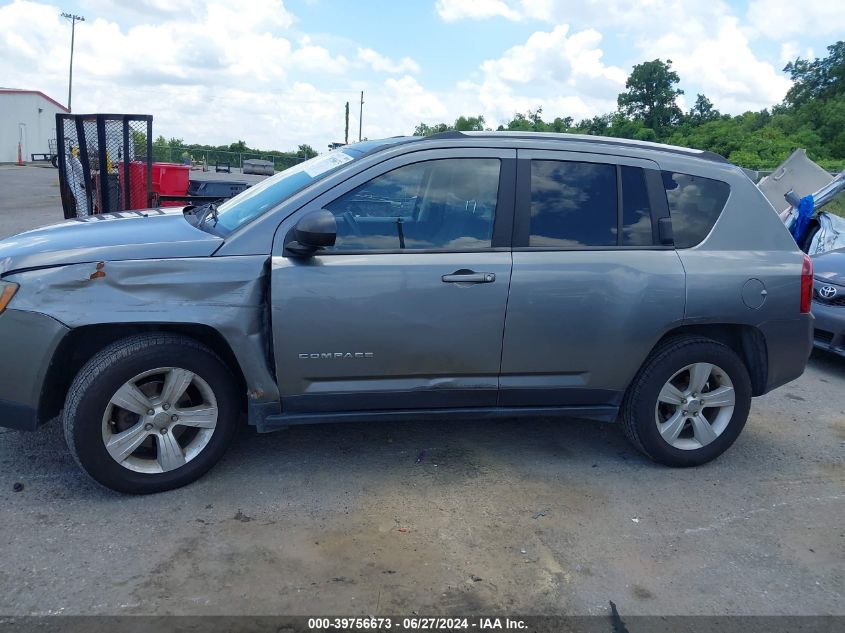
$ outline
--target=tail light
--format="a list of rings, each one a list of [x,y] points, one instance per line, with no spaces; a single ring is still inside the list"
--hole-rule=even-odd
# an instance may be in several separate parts
[[[811,304],[813,289],[813,266],[811,258],[806,254],[804,254],[801,278],[801,288],[800,309],[801,313],[809,313],[811,310]]]

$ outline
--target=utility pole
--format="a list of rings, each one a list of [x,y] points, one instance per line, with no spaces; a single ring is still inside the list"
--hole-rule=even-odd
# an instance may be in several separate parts
[[[349,124],[350,103],[347,100],[345,107],[345,131],[344,144],[348,144]]]
[[[75,25],[77,21],[86,21],[83,16],[62,12],[60,16],[71,21],[72,25],[71,51],[70,56],[69,81],[67,107],[69,112],[71,110],[72,80],[73,57],[75,34]]]
[[[364,93],[365,92],[361,91],[360,105],[359,118],[359,143],[362,139],[362,121],[363,113],[364,97]]]

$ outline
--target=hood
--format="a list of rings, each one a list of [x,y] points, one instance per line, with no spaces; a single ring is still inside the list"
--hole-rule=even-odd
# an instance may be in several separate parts
[[[0,241],[0,274],[25,268],[44,267],[95,261],[197,257],[209,256],[222,244],[223,239],[194,227],[184,218],[181,208],[169,208],[109,213],[76,219],[18,234]]]
[[[845,285],[845,249],[837,249],[813,257],[814,277],[818,279],[839,285]]]

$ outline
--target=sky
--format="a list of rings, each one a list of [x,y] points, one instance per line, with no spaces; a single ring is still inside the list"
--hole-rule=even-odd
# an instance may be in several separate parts
[[[789,59],[826,55],[826,46],[845,37],[845,12],[833,10],[830,0],[319,0],[65,0],[60,4],[27,0],[0,0],[0,87],[36,89],[66,104],[71,28],[60,12],[82,14],[86,20],[76,26],[72,106],[75,113],[104,112],[153,114],[154,134],[214,145],[244,140],[252,148],[287,150],[306,142],[319,151],[344,138],[344,105],[350,101],[350,140],[357,140],[360,91],[364,90],[363,137],[374,138],[410,134],[418,123],[452,122],[460,115],[483,115],[491,128],[510,119],[514,113],[542,107],[544,120],[572,116],[575,120],[615,110],[617,96],[634,64],[657,58],[671,59],[685,93],[679,104],[688,110],[698,93],[705,93],[719,110],[733,114],[764,108],[781,101],[791,83],[781,70]]]

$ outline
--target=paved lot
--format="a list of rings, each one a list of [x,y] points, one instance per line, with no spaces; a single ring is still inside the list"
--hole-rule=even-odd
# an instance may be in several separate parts
[[[0,614],[58,613],[303,614],[454,613],[479,612],[605,614],[612,599],[622,614],[845,614],[845,360],[816,354],[802,379],[755,401],[745,433],[725,456],[702,468],[675,470],[654,465],[631,450],[616,426],[582,421],[530,421],[330,425],[299,428],[263,436],[244,428],[224,460],[197,484],[148,498],[123,496],[101,489],[82,475],[66,452],[58,424],[31,433],[0,432]],[[24,227],[12,209],[21,204],[31,224],[49,220],[52,190],[45,174],[0,169],[0,234]]]
[[[58,184],[58,170],[48,165],[43,167],[39,166],[18,167],[14,165],[0,164],[0,238],[39,226],[64,220]],[[267,177],[241,173],[235,167],[231,174],[223,173],[192,171],[189,178],[197,180],[224,180],[244,182],[254,185]]]
[[[64,217],[62,213],[58,182],[58,170],[51,167],[20,167],[8,165],[0,165],[0,238],[42,225],[63,221]]]

